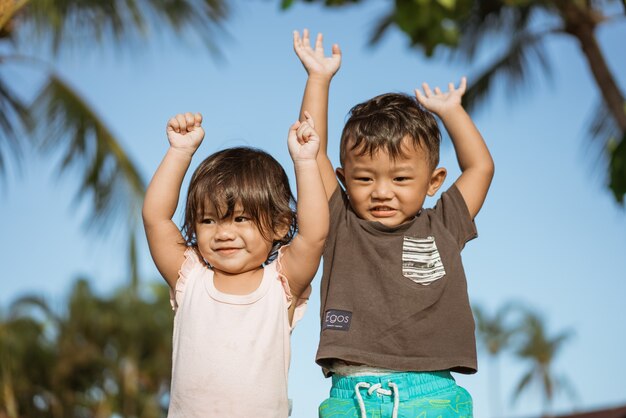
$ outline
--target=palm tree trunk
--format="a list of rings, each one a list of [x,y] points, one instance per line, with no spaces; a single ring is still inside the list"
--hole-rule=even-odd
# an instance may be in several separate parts
[[[491,394],[490,395],[490,406],[491,412],[490,414],[492,418],[501,418],[502,416],[501,400],[500,391],[500,380],[499,359],[497,355],[494,354],[490,356],[490,365],[489,369]]]
[[[1,381],[3,382],[2,388],[3,392],[3,396],[5,403],[6,416],[9,418],[18,418],[18,404],[15,395],[12,378],[10,372],[7,367],[2,367],[2,377]]]
[[[12,18],[18,10],[25,6],[29,0],[0,0],[0,30],[4,30],[6,25],[8,25]]]
[[[626,120],[625,99],[621,92],[597,42],[594,33],[598,18],[592,9],[582,9],[577,3],[570,0],[555,0],[555,4],[564,20],[565,24],[565,31],[578,39],[583,53],[604,100],[622,133],[626,133]]]

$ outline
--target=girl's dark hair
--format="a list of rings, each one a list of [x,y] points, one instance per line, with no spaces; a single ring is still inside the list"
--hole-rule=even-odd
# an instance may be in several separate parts
[[[426,110],[411,96],[400,93],[390,93],[377,96],[353,107],[350,111],[349,118],[344,127],[342,134],[340,148],[340,161],[343,167],[347,151],[358,150],[360,155],[372,155],[381,148],[385,150],[392,159],[402,155],[402,140],[408,136],[416,147],[421,147],[427,155],[431,169],[435,169],[439,162],[439,149],[441,141],[441,134],[434,116]]]
[[[288,178],[282,166],[271,156],[263,151],[248,147],[237,147],[223,150],[210,155],[200,164],[193,174],[188,191],[184,222],[182,230],[185,241],[188,246],[197,246],[196,225],[204,213],[207,204],[211,204],[217,209],[219,218],[227,218],[233,215],[236,205],[240,203],[244,211],[257,226],[265,239],[274,243],[267,260],[272,260],[281,246],[290,242],[296,231],[295,199],[291,191]],[[274,233],[285,229],[285,235],[277,241],[273,239]]]

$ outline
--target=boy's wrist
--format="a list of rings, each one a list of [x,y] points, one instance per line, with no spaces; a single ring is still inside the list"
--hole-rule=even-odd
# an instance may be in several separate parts
[[[456,116],[461,115],[466,113],[465,110],[461,104],[451,106],[441,110],[442,111],[436,112],[436,113],[439,118],[443,121],[445,122],[445,120],[456,117]]]
[[[314,84],[329,85],[334,75],[335,74],[321,74],[317,73],[313,74],[309,73],[307,83],[312,84]]]

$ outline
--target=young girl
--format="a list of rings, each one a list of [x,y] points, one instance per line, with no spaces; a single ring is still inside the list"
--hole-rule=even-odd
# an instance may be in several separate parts
[[[144,224],[151,254],[158,269],[169,285],[173,294],[172,304],[176,312],[174,322],[172,379],[168,417],[288,417],[287,379],[290,355],[290,332],[302,313],[310,290],[310,283],[318,267],[328,229],[328,208],[316,159],[320,141],[310,117],[291,126],[288,137],[289,151],[294,163],[297,185],[298,232],[295,236],[296,218],[291,206],[293,199],[286,174],[277,161],[264,152],[249,148],[233,148],[218,152],[205,159],[195,171],[189,187],[182,234],[173,221],[182,182],[192,157],[204,138],[201,114],[186,113],[175,116],[166,124],[170,147],[148,187],[143,209]]]

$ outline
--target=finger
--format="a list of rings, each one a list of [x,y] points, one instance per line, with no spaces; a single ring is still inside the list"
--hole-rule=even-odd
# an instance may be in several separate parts
[[[309,125],[306,124],[301,126],[298,130],[297,139],[300,144],[304,144],[308,142],[314,131]]]
[[[467,80],[465,76],[464,75],[461,79],[461,81],[458,90],[461,94],[464,94],[466,90],[467,84]]]
[[[297,121],[291,125],[289,129],[289,134],[296,134],[297,131],[301,124],[301,122],[299,121]]]
[[[332,57],[334,58],[338,58],[340,59],[342,54],[341,50],[338,44],[333,44],[332,47]]]
[[[167,131],[171,131],[178,132],[180,131],[180,127],[177,119],[175,118],[177,117],[173,117],[169,119],[167,126]]]
[[[184,114],[179,114],[175,116],[178,123],[179,129],[177,132],[181,133],[182,132],[186,132],[187,130],[187,126],[186,119]]]
[[[313,118],[308,111],[305,111],[303,112],[306,119],[306,123],[311,127],[314,128],[315,126],[314,120]]]
[[[315,45],[315,52],[320,53],[323,55],[323,34],[318,32]]]
[[[297,53],[297,51],[301,46],[301,41],[299,31],[295,30],[293,32],[293,43],[294,49]]]
[[[428,83],[424,82],[422,85],[423,90],[426,97],[429,98],[432,94],[432,92]]]
[[[297,136],[300,143],[304,143],[307,142],[309,137],[315,132],[313,128],[307,123],[309,122],[302,122],[300,126],[297,131]]]
[[[190,112],[186,112],[185,115],[186,125],[187,127],[187,131],[191,131],[195,125],[195,115]]]
[[[424,100],[426,100],[426,98],[419,89],[415,89],[415,91],[416,99],[421,103],[423,103]]]
[[[194,115],[195,117],[195,125],[196,127],[200,127],[202,123],[202,116],[199,112]]]
[[[434,90],[434,91],[436,95],[440,95],[441,93],[441,89],[438,87],[437,86]]]
[[[307,122],[300,122],[300,124],[297,129],[297,133],[298,137],[301,137],[308,128],[309,126]]]
[[[310,42],[309,33],[308,29],[305,28],[303,31],[303,36],[302,43],[305,48],[311,48]]]
[[[455,88],[454,83],[450,82],[448,85],[448,89],[450,92],[454,92],[455,90]]]

